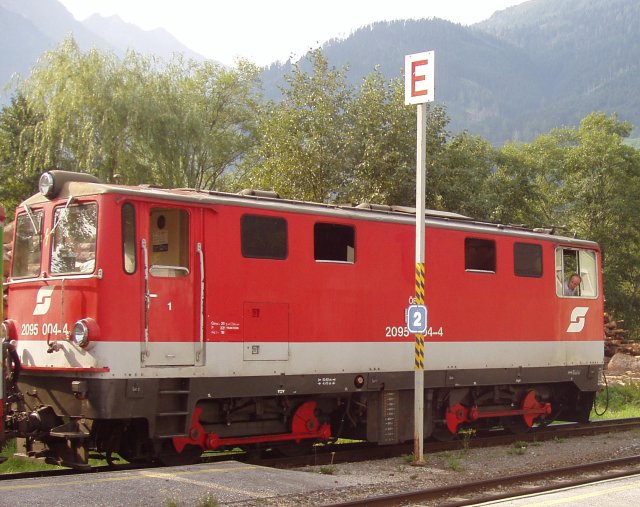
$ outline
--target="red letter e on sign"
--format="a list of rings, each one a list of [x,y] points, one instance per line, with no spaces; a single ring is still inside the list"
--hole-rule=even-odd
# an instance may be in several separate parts
[[[434,51],[429,51],[405,56],[405,104],[409,105],[429,102],[434,100]]]

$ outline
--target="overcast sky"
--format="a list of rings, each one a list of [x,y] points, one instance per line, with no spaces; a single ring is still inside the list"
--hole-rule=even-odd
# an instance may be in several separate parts
[[[493,12],[525,1],[519,0],[327,0],[320,2],[307,2],[299,0],[65,0],[58,0],[80,21],[95,13],[105,16],[117,15],[123,20],[146,30],[163,27],[189,48],[209,58],[231,66],[237,57],[243,57],[260,66],[302,55],[309,49],[317,47],[330,39],[345,37],[358,28],[377,21],[403,19],[440,18],[463,24],[471,24],[489,18]]]

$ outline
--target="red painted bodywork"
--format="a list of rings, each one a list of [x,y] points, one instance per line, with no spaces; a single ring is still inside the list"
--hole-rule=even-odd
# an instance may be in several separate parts
[[[44,279],[11,285],[9,314],[16,324],[20,340],[54,340],[56,336],[22,334],[21,330],[24,323],[67,325],[69,331],[77,319],[93,318],[101,328],[97,341],[136,342],[143,340],[145,323],[144,268],[141,249],[137,247],[137,269],[133,275],[123,271],[120,206],[127,201],[137,206],[137,237],[149,239],[148,211],[152,206],[177,207],[187,210],[191,221],[189,277],[163,280],[163,289],[150,277],[150,291],[160,296],[151,303],[149,317],[150,342],[199,341],[199,288],[200,268],[196,245],[202,244],[205,271],[204,342],[239,342],[254,338],[264,342],[413,342],[414,336],[388,337],[387,327],[404,327],[404,312],[414,292],[414,252],[415,230],[412,224],[373,220],[314,215],[309,212],[261,209],[236,205],[175,203],[105,193],[94,198],[82,197],[75,202],[98,201],[97,267],[102,271],[103,277],[78,280],[52,280],[46,270],[50,259],[46,247],[42,260]],[[554,249],[563,241],[559,238],[508,234],[501,230],[455,230],[450,222],[426,227],[426,304],[429,310],[429,327],[444,333],[427,336],[427,342],[530,342],[602,340],[602,304],[602,283],[599,279],[599,297],[592,299],[557,298],[555,288]],[[239,223],[243,213],[286,217],[288,228],[289,247],[286,261],[245,258],[241,255]],[[313,226],[317,221],[355,226],[355,263],[316,262],[313,249]],[[495,274],[466,272],[464,265],[464,240],[468,237],[494,239],[497,246],[497,269]],[[543,245],[543,276],[539,278],[516,277],[513,273],[513,243],[530,242]],[[576,303],[589,308],[590,317],[581,333],[566,333],[569,316]],[[44,285],[54,286],[49,314],[33,316],[37,290]],[[52,227],[51,205],[46,205],[45,232]],[[170,314],[166,311],[165,296],[178,304]],[[108,360],[97,367],[109,367]]]

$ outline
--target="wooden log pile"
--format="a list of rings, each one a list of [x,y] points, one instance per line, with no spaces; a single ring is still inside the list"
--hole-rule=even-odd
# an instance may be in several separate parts
[[[640,343],[628,340],[624,336],[629,332],[619,326],[625,321],[613,319],[609,314],[605,313],[604,316],[605,354],[605,363],[617,353],[621,353],[633,356],[640,356]]]

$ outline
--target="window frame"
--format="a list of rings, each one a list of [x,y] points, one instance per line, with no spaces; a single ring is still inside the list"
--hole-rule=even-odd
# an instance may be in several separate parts
[[[191,237],[191,214],[188,208],[153,205],[148,211],[150,248],[149,249],[149,274],[155,278],[185,278],[190,276],[192,261],[190,253]],[[171,237],[171,223],[166,227],[166,238],[164,236],[154,238],[154,228],[152,224],[155,216],[156,224],[162,218],[166,225],[166,215],[175,214],[177,218],[177,236]],[[170,245],[178,248],[178,263],[156,263],[155,254],[162,254],[168,251]],[[158,227],[156,234],[165,229],[164,224],[162,228]],[[166,240],[166,243],[154,243],[161,240]]]
[[[560,245],[555,248],[555,275],[556,295],[561,298],[566,298],[573,299],[577,298],[586,299],[597,299],[600,294],[600,267],[598,261],[599,252],[594,249]],[[581,277],[581,282],[579,286],[579,293],[574,295],[564,295],[564,284],[574,272]],[[565,253],[568,251],[576,253],[576,265],[575,269],[566,270]],[[592,293],[586,292],[584,284],[588,282]],[[587,256],[591,258],[587,261]]]
[[[495,239],[480,238],[478,237],[468,236],[464,238],[464,260],[465,272],[473,273],[492,274],[497,274],[497,244]],[[493,269],[485,269],[478,261],[478,250],[477,245],[481,243],[487,245],[491,245],[492,259],[492,263]],[[472,242],[476,242],[477,246],[471,249],[469,244]],[[475,253],[473,257],[469,256],[471,252]],[[474,263],[470,262],[472,261],[477,261]]]
[[[533,278],[542,278],[544,273],[543,252],[542,244],[536,243],[522,242],[516,241],[513,245],[514,274],[516,277]],[[534,272],[526,270],[519,270],[518,260],[523,258],[518,255],[517,248],[519,247],[535,248],[538,251],[539,255],[536,261],[539,261],[539,271]],[[526,262],[533,264],[529,258]]]
[[[344,224],[333,222],[315,222],[313,229],[314,251],[314,261],[320,263],[355,264],[356,260],[356,227],[350,224]],[[329,253],[335,253],[341,250],[347,255],[341,256],[345,258],[330,258]],[[337,254],[332,257],[338,257]]]
[[[47,233],[50,238],[48,270],[49,273],[56,276],[77,275],[86,275],[94,273],[97,268],[98,229],[99,217],[99,207],[97,201],[81,201],[71,204],[69,202],[54,207],[51,216],[53,223],[52,229]],[[95,208],[95,221],[93,225],[95,229],[93,240],[93,258],[83,262],[93,261],[93,267],[89,270],[78,269],[77,267],[72,270],[54,270],[54,263],[58,255],[54,253],[54,250],[59,243],[58,238],[58,233],[65,224],[60,218],[57,218],[58,213],[62,213],[77,209],[81,207],[90,207]],[[80,244],[78,238],[74,238],[74,244]],[[78,261],[74,260],[74,263]]]
[[[288,259],[289,252],[288,247],[288,220],[282,216],[266,215],[251,213],[243,213],[240,218],[240,248],[242,257],[249,259],[274,260],[282,261]],[[273,228],[265,231],[265,225],[270,221]],[[267,235],[272,233],[282,234],[282,238]],[[277,224],[281,224],[282,229],[277,231]],[[265,233],[264,236],[257,237],[256,231],[258,235]],[[258,226],[258,222],[262,222],[262,226]],[[262,239],[262,241],[256,241],[256,239]],[[250,232],[254,235],[249,236]]]
[[[12,254],[10,273],[12,279],[17,279],[36,278],[41,275],[43,267],[43,239],[44,215],[44,209],[40,208],[34,210],[25,208],[25,212],[19,214],[16,218],[15,231],[13,239],[13,256]],[[32,238],[37,236],[39,239],[38,251],[39,249],[39,257],[37,273],[15,274],[15,267],[17,262],[24,257],[21,249],[17,249],[19,232],[19,222],[24,218],[27,226],[31,231],[34,228],[36,219],[39,227],[31,237]],[[27,262],[25,268],[29,267]],[[33,252],[29,250],[28,254]]]
[[[121,210],[121,226],[122,252],[122,267],[125,274],[132,275],[136,273],[138,264],[137,245],[137,211],[135,206],[132,202],[128,201],[123,204]],[[127,246],[130,239],[133,239],[132,245],[133,249],[131,253],[133,254],[132,260],[133,266],[131,270],[127,270],[127,256],[128,250]],[[131,209],[132,215],[132,230],[130,231],[126,228],[125,217],[125,208]],[[132,238],[129,237],[128,232],[132,234]]]

